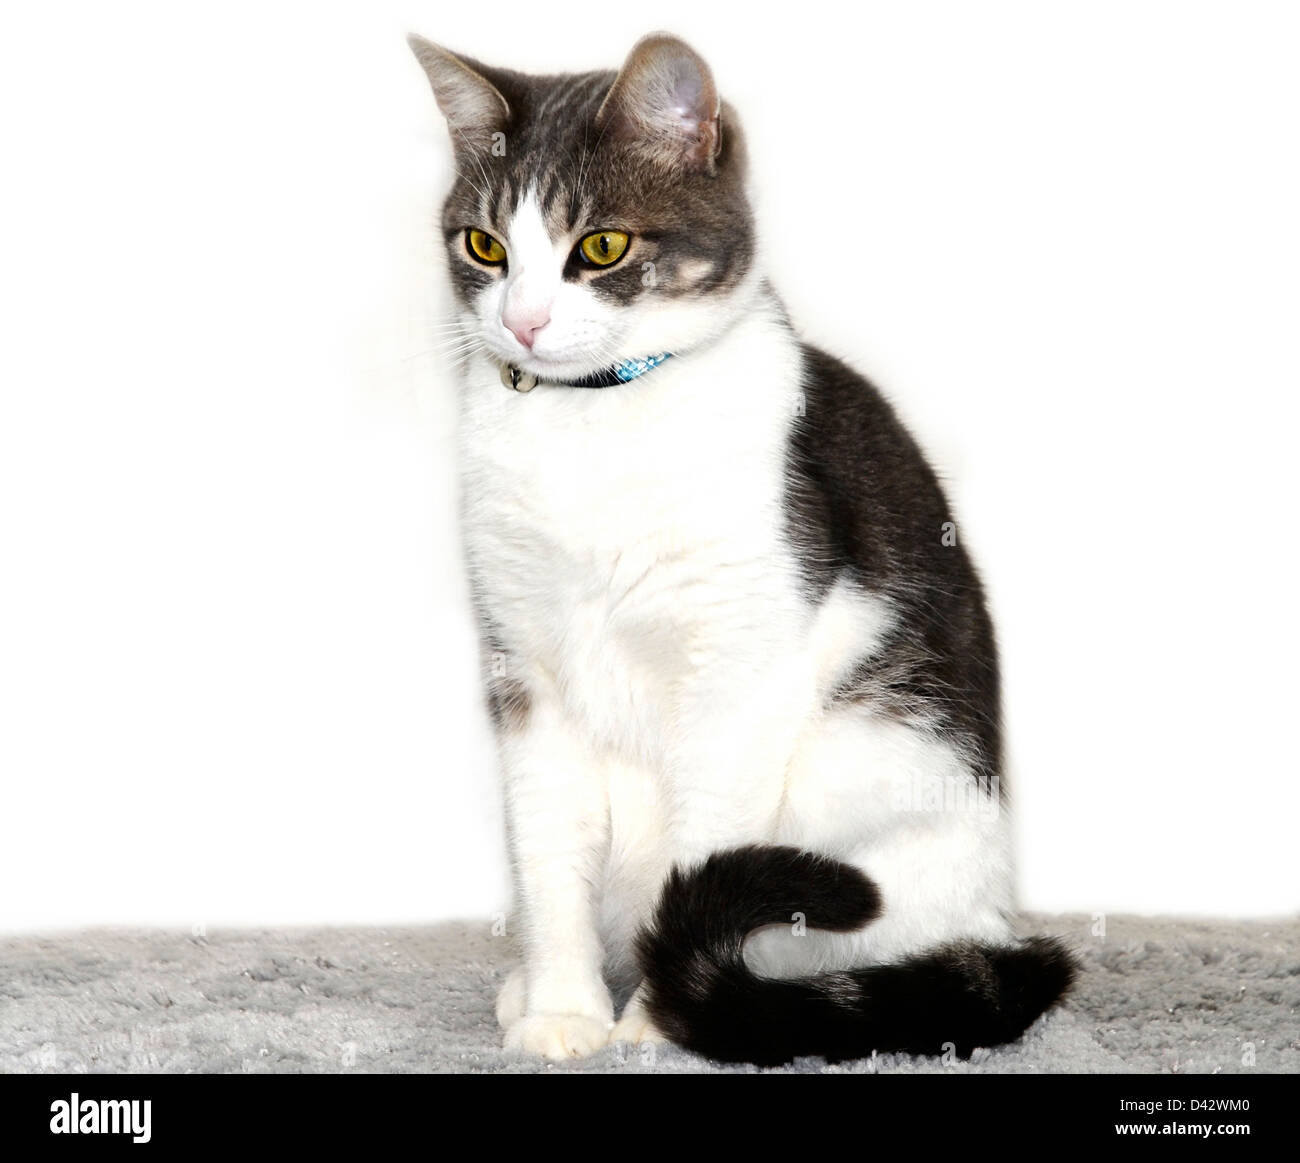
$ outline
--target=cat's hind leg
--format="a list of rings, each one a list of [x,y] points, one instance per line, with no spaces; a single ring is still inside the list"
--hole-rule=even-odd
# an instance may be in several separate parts
[[[660,777],[653,769],[635,762],[610,760],[609,771],[611,836],[610,859],[601,904],[601,926],[606,955],[606,973],[617,995],[629,997],[610,1035],[610,1041],[638,1044],[666,1041],[646,1012],[635,948],[636,933],[649,921],[671,864],[664,796]]]
[[[956,941],[999,942],[1010,938],[1009,914],[1013,905],[1009,825],[996,781],[977,780],[969,756],[955,742],[935,732],[856,706],[824,719],[800,745],[789,772],[776,842],[835,857],[863,871],[880,893],[883,914],[854,933],[815,930],[815,917],[791,916],[788,924],[770,926],[752,935],[744,955],[752,970],[765,976],[786,977],[886,963]]]
[[[615,1025],[609,1036],[610,1042],[620,1042],[636,1044],[664,1043],[669,1040],[657,1027],[646,1005],[646,989],[643,985],[638,987],[629,1000],[619,1020]]]
[[[495,1015],[500,1026],[507,1030],[524,1016],[526,999],[526,975],[522,965],[512,970],[499,990],[495,1007]]]

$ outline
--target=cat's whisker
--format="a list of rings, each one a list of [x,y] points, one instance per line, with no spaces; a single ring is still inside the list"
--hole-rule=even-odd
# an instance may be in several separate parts
[[[462,131],[456,130],[464,145],[464,151],[474,163],[486,187],[492,186],[491,180],[484,170],[476,150]],[[489,199],[486,188],[480,186],[460,168],[456,166],[456,173],[480,194],[485,203]]]
[[[578,201],[583,179],[583,172],[588,151],[587,147],[584,143],[582,156],[576,164],[570,160],[567,167],[572,179],[572,185],[570,191],[569,205],[570,219],[576,222],[578,218],[579,206]]]
[[[463,364],[468,361],[471,357],[487,349],[480,343],[474,345],[467,349],[450,356],[443,356],[452,366],[458,366]]]
[[[477,344],[482,344],[480,340],[467,335],[462,337],[454,337],[405,356],[399,357],[382,365],[387,368],[395,368],[421,359],[440,358],[446,358],[447,352],[461,346],[471,347]]]
[[[468,184],[478,195],[482,204],[486,204],[489,200],[486,191],[481,187],[461,169],[453,165],[453,171],[456,177]]]
[[[456,129],[465,145],[465,151],[474,163],[486,187],[491,187],[493,183],[485,170],[476,150],[462,130]],[[486,219],[487,211],[491,199],[486,189],[479,186],[462,171],[458,171],[467,183],[480,195],[480,212]]]
[[[483,345],[477,340],[471,340],[463,343],[448,345],[439,349],[434,349],[428,354],[443,359],[453,359],[463,353],[480,349]]]
[[[586,178],[590,173],[590,164],[598,154],[600,147],[603,142],[608,123],[602,127],[594,149],[589,150],[585,143],[583,147],[583,164],[580,170],[577,194],[579,199],[578,210],[580,210],[585,192],[583,187]]]

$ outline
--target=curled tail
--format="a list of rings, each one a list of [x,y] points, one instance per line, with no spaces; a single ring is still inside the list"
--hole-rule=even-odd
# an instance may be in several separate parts
[[[859,928],[879,916],[883,908],[875,884],[856,867],[789,847],[754,847],[718,852],[697,868],[673,871],[666,882],[652,922],[638,936],[637,949],[645,984],[647,1009],[660,1030],[674,1042],[713,1059],[775,1065],[802,1056],[822,1056],[833,1061],[869,1056],[874,1051],[938,1054],[951,1045],[959,1055],[1014,1040],[1068,989],[1076,972],[1073,960],[1061,942],[1044,936],[1002,946],[970,942],[954,943],[894,964],[863,967],[786,981],[753,975],[742,958],[745,939],[759,925],[790,924],[794,913],[805,914],[807,926],[841,932]]]

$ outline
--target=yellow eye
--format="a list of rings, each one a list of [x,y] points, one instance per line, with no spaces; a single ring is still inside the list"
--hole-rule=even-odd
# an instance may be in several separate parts
[[[598,266],[609,266],[618,261],[626,251],[630,241],[629,235],[623,232],[614,230],[605,230],[590,234],[582,239],[579,245],[582,254],[587,261]]]
[[[503,246],[492,236],[482,231],[470,228],[467,232],[467,246],[472,256],[481,262],[491,265],[501,264],[506,258],[506,252]]]

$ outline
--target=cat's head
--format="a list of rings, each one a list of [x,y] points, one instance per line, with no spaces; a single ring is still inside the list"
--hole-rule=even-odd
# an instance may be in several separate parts
[[[457,173],[441,217],[462,332],[500,363],[513,365],[542,379],[561,381],[587,376],[622,359],[685,351],[724,329],[744,305],[754,266],[753,220],[744,189],[744,149],[735,117],[719,97],[707,64],[680,39],[659,33],[639,41],[619,72],[537,77],[488,67],[415,37],[410,40],[449,126]]]

